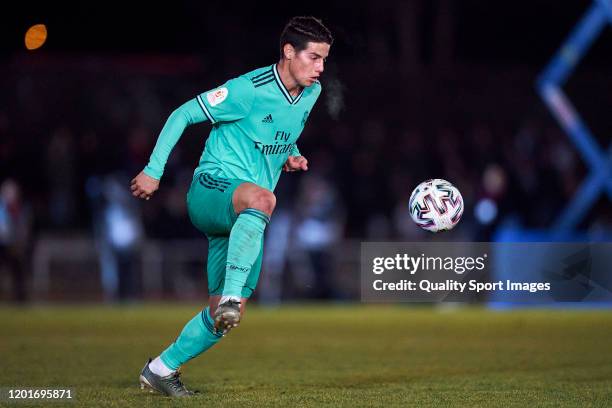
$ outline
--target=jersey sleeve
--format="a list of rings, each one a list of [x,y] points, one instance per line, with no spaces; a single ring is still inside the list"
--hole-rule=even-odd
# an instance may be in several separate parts
[[[289,155],[292,156],[301,156],[301,154],[298,149],[297,144],[293,144],[293,146],[291,148]]]
[[[207,119],[195,98],[180,106],[170,115],[161,131],[149,161],[143,172],[149,176],[159,180],[163,174],[166,163],[171,152],[186,128],[190,125],[208,120]]]
[[[255,94],[255,90],[252,82],[246,78],[242,77],[238,77],[230,80],[221,86],[198,95],[196,99],[207,118],[213,123],[234,121],[246,117],[249,113],[253,104]]]

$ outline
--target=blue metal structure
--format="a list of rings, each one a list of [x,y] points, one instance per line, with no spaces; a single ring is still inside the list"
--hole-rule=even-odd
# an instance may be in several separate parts
[[[612,23],[612,0],[594,0],[593,3],[537,80],[537,88],[542,98],[584,159],[589,169],[589,174],[576,193],[573,199],[565,209],[553,227],[553,236],[564,235],[574,230],[594,204],[601,193],[605,191],[612,202],[612,144],[606,153],[598,144],[592,134],[563,91],[562,87],[576,66],[606,25]]]
[[[612,143],[606,152],[597,142],[592,133],[564,92],[562,88],[576,67],[607,24],[612,24],[612,0],[593,0],[592,4],[537,79],[537,89],[541,97],[580,154],[587,166],[589,173],[570,202],[560,215],[550,230],[526,230],[517,223],[510,222],[498,229],[494,237],[495,242],[527,242],[546,243],[554,250],[556,244],[573,242],[598,243],[612,242],[612,231],[600,231],[596,233],[581,231],[577,228],[603,192],[612,202]],[[521,276],[525,280],[536,279],[541,273],[545,266],[552,267],[550,257],[545,254],[541,256],[520,254],[518,262],[516,254],[504,250],[504,246],[494,247],[494,280],[516,279]],[[612,276],[605,265],[596,282],[583,267],[576,279],[568,279],[567,284],[576,284],[577,292],[584,286],[600,288],[603,295],[591,300],[587,295],[581,302],[556,302],[552,300],[541,304],[547,307],[612,307]],[[511,308],[529,306],[518,299],[512,302],[492,296],[489,300],[489,308]]]

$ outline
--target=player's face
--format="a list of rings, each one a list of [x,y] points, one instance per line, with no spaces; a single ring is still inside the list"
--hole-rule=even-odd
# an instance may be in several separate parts
[[[327,58],[330,49],[330,45],[326,43],[312,42],[308,42],[305,49],[297,53],[291,61],[290,68],[290,72],[300,86],[305,87],[311,86],[320,76],[324,70],[325,59]]]

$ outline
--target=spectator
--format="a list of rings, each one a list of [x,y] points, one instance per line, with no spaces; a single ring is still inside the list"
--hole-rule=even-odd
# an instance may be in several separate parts
[[[23,199],[20,187],[14,179],[6,179],[0,185],[0,268],[5,267],[9,272],[13,287],[12,293],[14,301],[23,302],[27,299],[26,282],[26,272],[27,268],[26,261],[30,245],[32,221],[30,207]]]

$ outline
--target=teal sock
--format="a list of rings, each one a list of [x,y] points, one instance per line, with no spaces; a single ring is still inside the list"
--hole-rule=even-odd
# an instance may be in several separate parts
[[[178,337],[160,356],[163,363],[169,368],[176,371],[181,365],[194,358],[214,345],[222,338],[222,334],[216,332],[214,328],[214,322],[209,313],[209,308],[207,307],[187,323]]]
[[[266,226],[269,222],[269,216],[263,212],[252,208],[248,208],[240,213],[230,233],[227,258],[225,283],[222,295],[240,297],[250,271],[260,252],[263,235]]]

